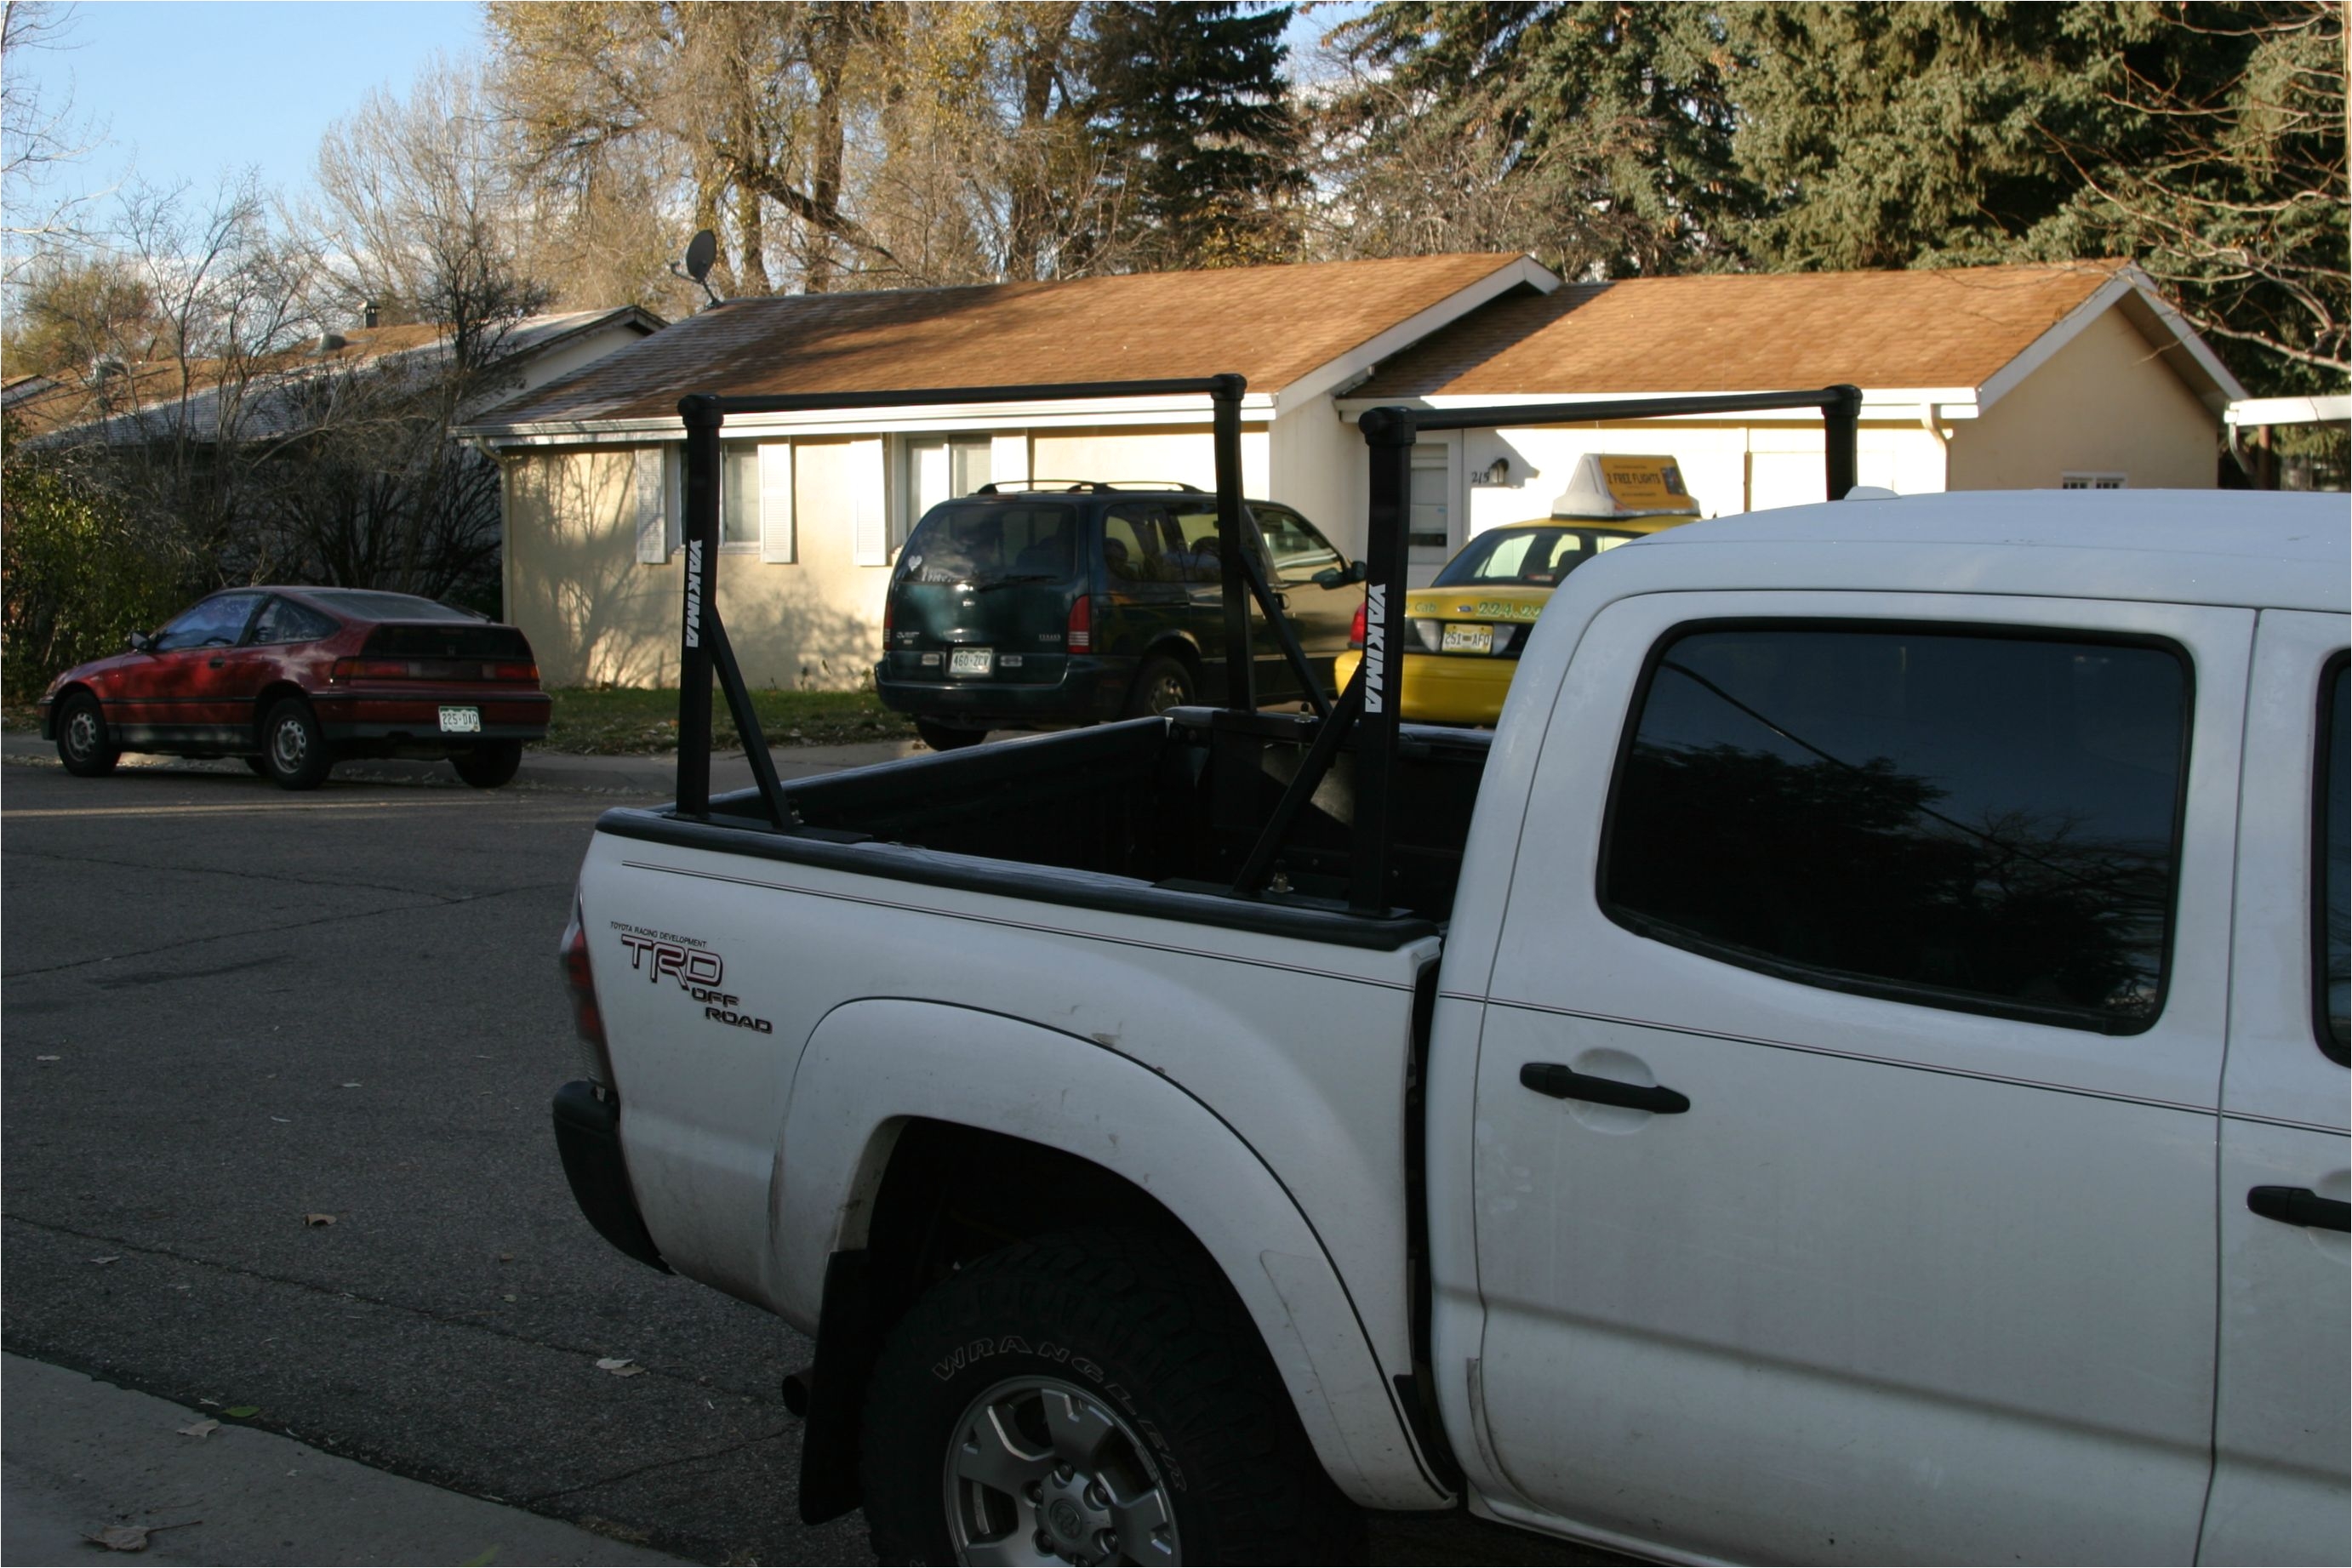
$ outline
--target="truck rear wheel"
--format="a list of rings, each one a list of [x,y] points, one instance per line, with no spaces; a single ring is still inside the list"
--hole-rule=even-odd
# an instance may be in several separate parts
[[[1209,1264],[1182,1241],[1124,1230],[1081,1230],[1017,1244],[968,1266],[932,1290],[889,1334],[868,1391],[861,1458],[866,1512],[881,1561],[931,1563],[1339,1563],[1362,1559],[1363,1518],[1322,1472],[1253,1327]]]

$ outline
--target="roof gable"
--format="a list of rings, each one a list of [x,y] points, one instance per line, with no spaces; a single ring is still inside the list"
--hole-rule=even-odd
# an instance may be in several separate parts
[[[474,428],[674,418],[678,399],[690,392],[761,396],[1243,374],[1255,392],[1279,392],[1423,312],[1472,290],[1512,287],[1532,266],[1518,256],[1480,254],[1101,277],[1069,281],[747,298],[702,313],[480,416]]]
[[[1738,392],[1849,382],[1869,389],[1984,388],[2083,308],[2139,297],[2137,271],[2110,261],[2085,263],[1891,272],[1697,275],[1570,286],[1549,297],[1498,299],[1394,358],[1350,396],[1351,402],[1433,396]]]

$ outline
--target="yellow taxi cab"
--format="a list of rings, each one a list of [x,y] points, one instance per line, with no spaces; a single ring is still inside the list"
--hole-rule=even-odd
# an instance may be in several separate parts
[[[1685,489],[1679,464],[1669,456],[1588,455],[1568,490],[1554,501],[1551,517],[1492,528],[1475,536],[1442,569],[1430,586],[1408,593],[1400,698],[1401,717],[1417,722],[1482,725],[1496,724],[1532,623],[1567,573],[1620,544],[1699,518],[1699,505]],[[1367,616],[1358,608],[1349,647],[1336,662],[1334,674],[1342,689],[1360,664]]]

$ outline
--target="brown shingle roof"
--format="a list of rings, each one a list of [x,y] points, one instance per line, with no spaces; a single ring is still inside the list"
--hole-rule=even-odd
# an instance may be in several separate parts
[[[1068,281],[740,299],[694,317],[480,416],[475,427],[674,416],[679,397],[698,391],[739,397],[1242,373],[1256,392],[1277,391],[1421,311],[1522,260],[1517,256],[1484,254],[1105,277]]]
[[[1929,271],[1689,276],[1570,286],[1543,298],[1513,297],[1491,303],[1388,361],[1350,400],[1459,394],[1587,393],[1753,391],[1852,382],[1868,388],[1975,387],[1983,383],[2112,277],[2117,263],[2080,262]]]

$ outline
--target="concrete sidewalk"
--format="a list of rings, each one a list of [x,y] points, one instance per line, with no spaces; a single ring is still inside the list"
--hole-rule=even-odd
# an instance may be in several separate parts
[[[277,1434],[241,1427],[215,1410],[192,1410],[42,1363],[0,1355],[0,1561],[11,1565],[80,1563],[112,1555],[87,1539],[114,1526],[163,1527],[148,1538],[142,1558],[191,1564],[660,1564],[684,1562],[544,1517],[380,1471]],[[209,1420],[219,1425],[199,1437],[183,1430]]]
[[[609,794],[664,800],[675,795],[675,755],[642,757],[573,756],[527,749],[513,787]],[[908,739],[771,748],[780,777],[788,781],[926,752],[920,742]],[[365,759],[339,763],[330,781],[395,783],[466,788],[445,761]],[[57,764],[56,746],[35,732],[9,732],[0,737],[0,757],[11,762]],[[155,768],[247,774],[245,765],[236,759],[192,760],[125,753],[123,770]],[[715,793],[751,787],[751,765],[743,752],[714,754],[711,763],[711,788]]]

